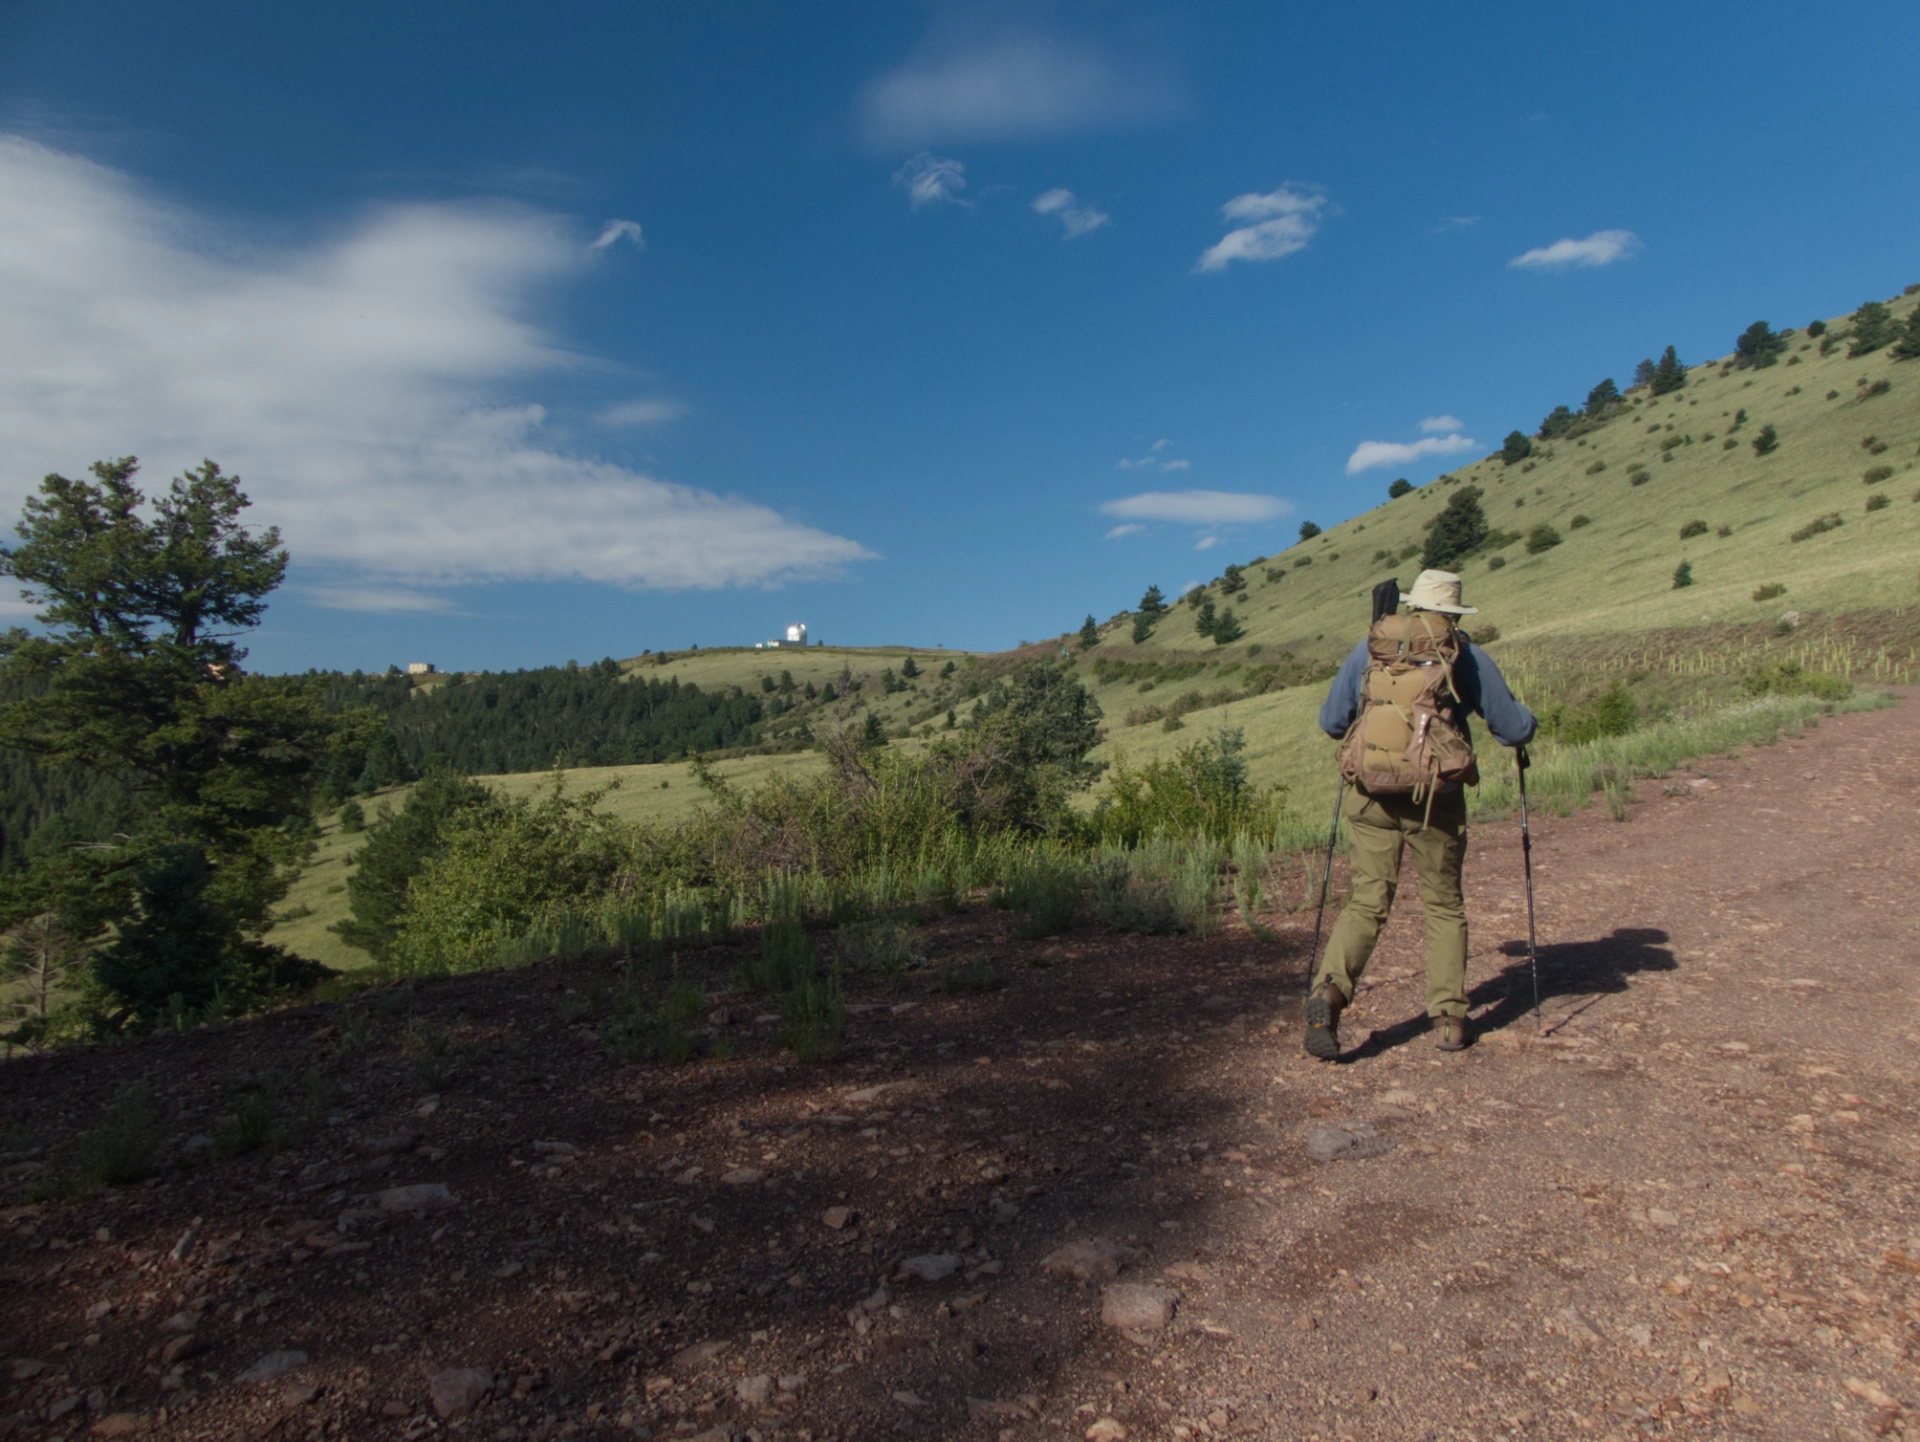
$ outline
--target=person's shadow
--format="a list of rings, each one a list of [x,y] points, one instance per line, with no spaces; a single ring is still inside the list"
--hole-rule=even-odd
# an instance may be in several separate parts
[[[1629,977],[1642,972],[1671,972],[1679,963],[1668,946],[1669,934],[1658,928],[1628,928],[1616,929],[1611,935],[1587,941],[1550,944],[1538,948],[1539,1002],[1543,1009],[1557,998],[1580,998],[1580,1005],[1561,1009],[1554,1018],[1557,1026],[1592,1005],[1600,996],[1625,992]],[[1514,960],[1473,987],[1469,994],[1476,1036],[1498,1031],[1533,1012],[1535,1001],[1533,974],[1523,940],[1502,942],[1499,953]],[[1362,1045],[1343,1054],[1341,1061],[1359,1060],[1407,1043],[1431,1029],[1431,1021],[1423,1014],[1375,1031]]]

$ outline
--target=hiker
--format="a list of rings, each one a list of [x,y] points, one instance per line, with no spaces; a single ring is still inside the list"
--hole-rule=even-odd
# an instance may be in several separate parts
[[[1479,713],[1498,743],[1522,748],[1534,735],[1537,720],[1513,695],[1493,661],[1455,622],[1478,609],[1461,604],[1462,578],[1448,571],[1424,570],[1409,593],[1397,595],[1409,613],[1395,614],[1396,583],[1387,583],[1368,638],[1355,647],[1336,676],[1318,719],[1323,732],[1342,741],[1341,775],[1354,784],[1343,805],[1350,835],[1351,893],[1331,936],[1305,1007],[1305,1050],[1326,1061],[1339,1056],[1338,1020],[1368,962],[1396,894],[1404,848],[1412,850],[1427,923],[1427,1008],[1442,1051],[1459,1051],[1471,1043],[1465,982],[1468,934],[1461,882],[1467,838],[1465,786],[1479,781],[1467,715]]]

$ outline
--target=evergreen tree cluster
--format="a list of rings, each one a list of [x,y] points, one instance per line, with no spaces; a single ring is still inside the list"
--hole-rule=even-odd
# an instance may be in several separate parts
[[[677,680],[623,679],[617,663],[607,659],[589,666],[454,675],[428,690],[416,689],[404,675],[324,677],[323,694],[333,707],[370,705],[384,715],[386,728],[350,775],[339,768],[327,778],[336,795],[411,780],[437,765],[468,775],[537,771],[556,766],[612,766],[667,761],[688,753],[753,745],[763,719],[789,709],[779,688],[765,703],[734,688],[708,691]]]

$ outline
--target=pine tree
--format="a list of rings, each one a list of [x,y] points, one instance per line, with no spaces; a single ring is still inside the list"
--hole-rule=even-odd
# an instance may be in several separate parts
[[[1891,353],[1895,360],[1904,360],[1920,358],[1920,304],[1909,312],[1901,338],[1894,344]]]
[[[1689,587],[1694,584],[1694,580],[1690,561],[1682,561],[1673,573],[1672,588],[1677,589]]]
[[[1088,613],[1078,634],[1078,642],[1080,649],[1085,650],[1099,644],[1100,636],[1098,628],[1093,616]]]
[[[1555,407],[1542,422],[1538,431],[1539,438],[1543,440],[1551,440],[1563,435],[1572,428],[1576,421],[1575,413],[1567,406],[1563,404]]]
[[[1156,620],[1169,609],[1162,592],[1157,585],[1150,585],[1141,600],[1137,609],[1140,614]]]
[[[1600,419],[1621,403],[1621,394],[1613,378],[1609,377],[1604,379],[1589,392],[1585,406],[1585,413],[1589,418]]]
[[[1772,329],[1766,321],[1759,320],[1750,325],[1735,341],[1735,365],[1739,368],[1763,368],[1775,364],[1786,347],[1786,340]]]
[[[1853,315],[1853,331],[1848,353],[1849,357],[1857,357],[1871,353],[1892,344],[1896,333],[1896,325],[1887,306],[1883,302],[1869,301],[1862,304]]]
[[[1656,371],[1655,363],[1650,359],[1644,359],[1636,365],[1633,375],[1632,385],[1636,387],[1651,387]]]
[[[905,678],[914,679],[922,674],[913,656],[909,655],[903,663],[900,674]]]
[[[1428,531],[1422,557],[1422,568],[1448,570],[1486,540],[1490,527],[1479,501],[1481,493],[1477,487],[1467,486],[1453,494]]]
[[[1321,528],[1315,523],[1311,521],[1302,521],[1299,530],[1299,538],[1302,543],[1321,534]]]
[[[1675,347],[1669,344],[1654,369],[1651,384],[1652,393],[1657,396],[1676,392],[1687,384],[1686,366],[1679,360]]]
[[[1196,632],[1203,637],[1210,637],[1214,636],[1218,623],[1214,602],[1210,597],[1202,597],[1195,623]]]
[[[1506,438],[1500,454],[1504,464],[1510,466],[1527,459],[1532,454],[1532,441],[1526,434],[1516,429],[1510,432]]]
[[[870,711],[867,715],[863,728],[860,740],[862,747],[866,749],[877,749],[884,746],[887,738],[883,723],[878,715]]]
[[[1210,634],[1216,645],[1225,645],[1241,638],[1246,633],[1231,608],[1222,610],[1213,623]]]
[[[1245,589],[1244,568],[1236,564],[1227,566],[1219,582],[1222,595],[1234,595]]]
[[[1144,644],[1153,632],[1155,618],[1143,611],[1135,614],[1131,630],[1131,638],[1135,645]]]

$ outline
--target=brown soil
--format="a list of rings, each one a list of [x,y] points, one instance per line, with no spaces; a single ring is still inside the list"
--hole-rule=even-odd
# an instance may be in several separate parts
[[[149,1076],[178,1137],[215,1132],[235,1076],[267,1067],[320,1069],[340,1082],[334,1113],[278,1152],[181,1166],[119,1193],[0,1212],[1,1434],[36,1438],[140,1431],[160,1437],[751,1435],[764,1439],[1117,1436],[1150,1437],[1861,1437],[1901,1430],[1919,1397],[1920,1219],[1916,1219],[1916,878],[1920,876],[1920,709],[1829,719],[1805,737],[1643,786],[1624,826],[1597,809],[1536,824],[1544,1032],[1532,1017],[1516,824],[1481,827],[1469,862],[1479,1045],[1440,1056],[1422,1020],[1417,899],[1407,887],[1333,1066],[1303,1056],[1296,1035],[1311,912],[1274,916],[1278,946],[1233,929],[1208,940],[1111,937],[1086,927],[1047,943],[1014,941],[1007,916],[973,908],[931,926],[935,968],[855,1018],[841,1062],[802,1068],[776,1048],[752,998],[716,998],[735,1057],[674,1067],[619,1067],[562,1011],[592,984],[590,968],[545,966],[392,992],[365,1050],[346,1049],[339,1006],[0,1066],[1,1120],[57,1145],[132,1077]],[[1127,1336],[1103,1325],[1101,1288],[1048,1277],[1041,1258],[1092,1238],[1136,1251],[1117,1279],[1176,1293],[1169,1325]],[[409,1011],[467,1049],[431,1108],[404,1041]],[[1008,983],[986,996],[942,993],[937,974],[984,951]],[[454,1205],[418,1215],[378,1212],[382,1188],[443,1182]],[[427,1379],[467,1367],[476,1410],[437,1419]],[[1345,1123],[1357,1155],[1317,1164],[1304,1144]],[[271,1383],[236,1380],[266,1353],[309,1357]],[[739,953],[716,947],[682,959],[718,987]],[[944,1281],[896,1280],[904,1258],[957,1258]],[[192,1356],[162,1357],[180,1319]],[[37,1159],[7,1181],[20,1203]]]

